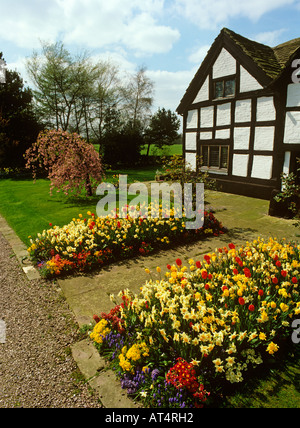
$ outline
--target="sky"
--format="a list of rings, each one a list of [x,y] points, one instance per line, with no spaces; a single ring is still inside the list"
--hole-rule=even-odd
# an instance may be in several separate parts
[[[189,84],[204,59],[209,48],[224,26],[250,39],[272,46],[300,37],[300,0],[125,0],[0,0],[0,49],[3,53],[8,69],[19,71],[27,86],[33,86],[26,73],[25,61],[33,52],[41,50],[41,41],[52,43],[61,41],[70,52],[75,53],[86,50],[95,59],[110,60],[124,72],[134,73],[140,65],[146,67],[148,76],[155,84],[153,111],[163,107],[175,111]]]

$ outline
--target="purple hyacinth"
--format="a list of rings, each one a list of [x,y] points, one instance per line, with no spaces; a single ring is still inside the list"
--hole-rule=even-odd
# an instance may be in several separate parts
[[[158,369],[154,369],[151,373],[151,377],[153,381],[156,380],[160,372]]]

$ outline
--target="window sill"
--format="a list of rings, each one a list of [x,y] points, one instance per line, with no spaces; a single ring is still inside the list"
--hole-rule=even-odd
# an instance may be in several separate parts
[[[201,171],[204,172],[205,172],[221,175],[228,175],[228,171],[227,169],[211,168],[205,167],[201,167]]]
[[[220,101],[232,99],[236,96],[235,95],[231,95],[226,97],[213,98],[212,101]]]

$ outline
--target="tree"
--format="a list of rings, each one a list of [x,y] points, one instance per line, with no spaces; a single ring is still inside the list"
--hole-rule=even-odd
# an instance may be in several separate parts
[[[93,84],[98,75],[98,66],[91,63],[87,53],[80,54],[73,58],[70,53],[64,46],[62,42],[58,42],[54,44],[43,43],[42,48],[42,55],[34,52],[32,58],[28,59],[26,65],[28,73],[36,88],[33,92],[35,98],[37,113],[47,127],[85,134],[89,140],[88,123],[89,123],[87,115],[89,101],[93,94]]]
[[[105,162],[110,165],[116,165],[120,164],[133,166],[139,160],[141,147],[144,143],[143,133],[141,127],[137,123],[134,127],[130,121],[122,123],[120,120],[118,127],[114,126],[107,130],[103,143],[103,157]],[[114,116],[113,119],[114,121],[118,120],[118,117]]]
[[[147,155],[149,154],[150,146],[155,144],[158,148],[162,148],[165,145],[172,145],[179,135],[178,131],[180,127],[180,121],[175,113],[173,113],[169,110],[164,108],[160,109],[151,117],[149,125],[145,132],[145,141],[148,146],[147,151]]]
[[[47,128],[62,129],[69,132],[75,132],[86,137],[87,141],[93,141],[101,144],[104,132],[106,111],[112,109],[121,109],[120,103],[124,96],[119,77],[119,68],[109,61],[94,61],[87,52],[73,56],[64,46],[61,41],[54,44],[43,43],[41,53],[34,52],[31,58],[27,60],[27,70],[35,86],[34,96],[37,113]]]
[[[51,183],[50,190],[50,194],[56,188],[60,191],[64,191],[66,195],[70,192],[78,195],[85,186],[87,196],[92,196],[93,192],[102,180],[104,174],[100,158],[93,145],[87,142],[76,133],[71,134],[65,131],[59,130],[47,130],[40,133],[36,142],[32,147],[27,150],[25,155],[27,162],[26,167],[32,169],[34,178],[36,178],[36,173],[38,168],[45,168],[48,172],[48,177]]]
[[[137,136],[138,140],[135,145],[140,145],[140,128],[144,129],[150,116],[150,111],[153,101],[153,83],[146,74],[146,68],[140,67],[135,74],[130,76],[126,84],[121,83],[119,76],[119,68],[109,61],[100,61],[96,63],[85,53],[74,57],[64,46],[61,41],[54,44],[43,43],[41,55],[35,52],[27,62],[27,70],[35,86],[34,95],[36,110],[38,115],[47,128],[66,131],[82,135],[88,142],[92,141],[100,145],[99,153],[102,153],[104,147],[107,143],[107,137],[119,135],[125,124],[133,129],[132,137]],[[111,120],[113,115],[120,116],[120,120]],[[116,127],[112,131],[112,126]]]
[[[141,123],[146,124],[148,118],[149,118],[151,109],[153,102],[154,84],[146,74],[146,67],[140,67],[134,75],[132,75],[127,86],[123,90],[124,103],[123,108],[127,117],[128,121],[131,123],[133,128],[140,125]]]
[[[119,113],[118,108],[121,93],[120,88],[121,87],[120,80],[118,76],[119,71],[117,66],[108,61],[97,63],[98,73],[93,86],[92,94],[89,100],[88,109],[88,117],[94,140],[100,144],[99,153],[102,149],[103,140],[108,129],[110,130],[113,125],[118,126],[118,122],[112,121],[110,117]]]
[[[32,99],[33,97],[32,92],[29,88],[25,88],[21,76],[15,71],[7,70],[5,82],[0,84],[0,167],[20,167],[24,166],[24,160],[23,155],[26,151],[36,139],[39,132],[42,129],[35,116],[33,110]],[[0,59],[3,58],[1,51],[0,53]]]

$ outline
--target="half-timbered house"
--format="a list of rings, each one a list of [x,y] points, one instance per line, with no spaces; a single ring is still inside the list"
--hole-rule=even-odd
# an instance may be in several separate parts
[[[183,116],[183,153],[187,162],[196,169],[196,156],[201,156],[202,164],[201,168],[208,171],[210,176],[216,179],[220,189],[227,192],[269,199],[273,189],[281,189],[281,174],[296,171],[296,158],[300,156],[300,38],[289,41],[273,48],[250,40],[224,27],[214,42],[186,91],[177,109],[178,113]]]

